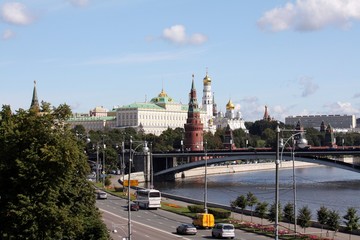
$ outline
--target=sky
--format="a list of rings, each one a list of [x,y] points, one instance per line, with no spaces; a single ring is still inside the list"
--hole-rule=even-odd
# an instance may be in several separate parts
[[[219,111],[225,112],[227,103],[230,99],[242,114],[244,121],[255,121],[263,118],[265,105],[271,117],[284,122],[285,116],[323,114],[353,114],[359,117],[360,103],[360,0],[253,0],[249,1],[229,0],[63,0],[22,0],[14,1],[0,0],[0,105],[10,105],[13,111],[29,108],[35,80],[39,99],[55,106],[67,103],[75,113],[85,113],[99,105],[111,110],[115,106],[122,106],[137,102],[149,101],[163,90],[177,102],[187,104],[193,73],[199,105],[201,102],[204,78],[207,72],[212,80],[212,90]]]

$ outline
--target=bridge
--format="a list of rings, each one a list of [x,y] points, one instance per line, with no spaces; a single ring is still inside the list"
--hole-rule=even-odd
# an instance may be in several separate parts
[[[276,157],[276,153],[273,149],[267,148],[262,148],[260,149],[246,149],[227,151],[220,150],[216,151],[198,152],[190,152],[184,153],[180,152],[154,153],[153,156],[154,165],[160,165],[164,166],[163,161],[166,160],[166,167],[162,169],[154,166],[154,177],[159,178],[174,179],[175,174],[181,172],[206,165],[219,164],[225,162],[238,160],[237,161],[261,160],[274,161]],[[339,161],[339,158],[345,156],[360,156],[360,148],[354,147],[348,148],[316,149],[295,150],[295,160],[298,161],[312,163],[339,168],[360,173],[360,166],[353,163],[348,163],[343,161]],[[177,165],[176,161],[168,161],[169,157],[171,159],[184,159],[197,158],[202,160]],[[282,160],[293,160],[291,149],[284,149],[284,151],[279,158]]]

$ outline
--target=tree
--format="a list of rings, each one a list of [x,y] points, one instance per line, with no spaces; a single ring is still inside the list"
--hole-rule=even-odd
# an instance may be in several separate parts
[[[276,222],[276,203],[274,202],[270,207],[268,215],[268,220],[271,222]],[[282,221],[282,217],[283,217],[281,213],[282,213],[281,208],[281,204],[279,201],[278,210],[278,222],[281,222]]]
[[[263,224],[263,218],[267,217],[266,216],[268,204],[267,202],[258,202],[255,209],[256,214],[261,218],[261,224]]]
[[[303,206],[300,210],[299,208],[299,213],[297,219],[298,224],[303,228],[304,228],[304,233],[308,227],[311,226],[311,218],[312,216],[311,211],[308,207],[307,205],[305,206]]]
[[[322,231],[325,224],[326,226],[326,224],[328,220],[329,215],[329,211],[325,206],[321,206],[319,210],[317,212],[317,220],[321,225],[321,237],[322,235]]]
[[[242,215],[243,213],[243,212],[247,205],[247,198],[243,195],[241,195],[237,197],[235,201],[231,202],[231,206],[234,207],[239,207],[242,211]]]
[[[297,221],[302,228],[304,228],[304,233],[306,229],[307,228],[311,226],[311,211],[307,205],[299,209],[299,213],[297,217]]]
[[[86,177],[90,170],[83,150],[77,142],[76,138],[65,121],[71,114],[70,108],[65,104],[51,110],[45,103],[40,111],[33,109],[27,111],[20,109],[16,114],[12,114],[9,106],[4,106],[0,114],[0,207],[0,238],[5,239],[109,239],[105,224],[101,220],[101,216],[95,205],[94,191],[92,185],[87,181]]]
[[[359,217],[357,214],[357,210],[353,207],[349,207],[345,216],[343,217],[345,220],[344,222],[346,226],[346,229],[350,232],[349,237],[349,239],[351,239],[351,235],[352,231],[357,230],[359,227]]]
[[[294,206],[291,202],[287,203],[284,207],[283,212],[284,217],[289,223],[290,226],[290,223],[294,223],[295,221]]]
[[[253,207],[258,201],[257,197],[251,192],[248,192],[246,197],[247,207],[248,205],[251,209],[251,223],[252,221],[253,211]]]
[[[330,229],[334,231],[334,236],[338,230],[340,226],[340,217],[339,213],[335,210],[331,210],[329,211],[329,215],[328,219],[327,224],[330,228]]]

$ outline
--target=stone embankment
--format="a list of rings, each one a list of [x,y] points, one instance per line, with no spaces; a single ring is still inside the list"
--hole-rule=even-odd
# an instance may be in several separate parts
[[[241,172],[260,171],[275,170],[275,166],[274,162],[269,162],[265,163],[259,163],[239,164],[235,164],[221,165],[213,166],[211,165],[207,167],[207,175],[225,174],[229,174]],[[175,174],[175,178],[187,178],[201,176],[205,174],[205,167],[199,167],[179,173]],[[319,166],[318,164],[305,162],[295,161],[295,168],[301,168],[306,167]],[[279,166],[280,169],[287,169],[293,167],[293,161],[283,161]]]

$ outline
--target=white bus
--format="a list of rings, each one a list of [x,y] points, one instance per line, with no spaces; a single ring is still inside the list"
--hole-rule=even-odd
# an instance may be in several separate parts
[[[161,201],[161,194],[159,190],[151,189],[140,189],[142,190],[137,190],[135,194],[136,194],[136,200],[134,200],[138,203],[139,207],[146,209],[150,208],[154,208],[156,209],[162,206],[161,205],[160,203]]]

